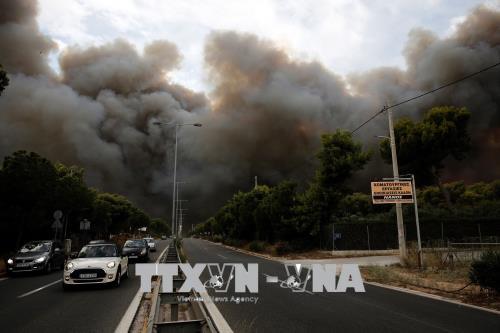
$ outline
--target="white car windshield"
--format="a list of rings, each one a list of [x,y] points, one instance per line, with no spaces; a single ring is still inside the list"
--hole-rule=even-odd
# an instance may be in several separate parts
[[[84,246],[79,253],[78,258],[88,258],[109,257],[117,257],[117,250],[116,246],[112,245],[95,245],[91,246]]]

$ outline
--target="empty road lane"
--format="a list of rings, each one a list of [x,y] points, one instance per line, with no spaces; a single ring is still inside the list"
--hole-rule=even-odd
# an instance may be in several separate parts
[[[259,296],[257,304],[227,302],[215,303],[235,332],[408,332],[500,332],[500,316],[492,313],[437,300],[369,285],[365,285],[366,293],[295,293],[276,284],[266,284],[264,274],[283,277],[285,273],[284,267],[281,263],[241,253],[210,242],[198,239],[183,239],[183,247],[190,263],[259,263],[259,294],[245,294],[245,296]],[[223,296],[219,293],[211,293],[212,295]]]

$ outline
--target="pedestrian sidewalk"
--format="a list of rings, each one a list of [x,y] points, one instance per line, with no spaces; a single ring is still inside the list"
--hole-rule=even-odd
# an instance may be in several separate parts
[[[361,257],[339,258],[317,259],[304,259],[282,260],[283,263],[302,264],[357,264],[360,266],[386,266],[400,263],[399,256],[392,256],[371,256]]]

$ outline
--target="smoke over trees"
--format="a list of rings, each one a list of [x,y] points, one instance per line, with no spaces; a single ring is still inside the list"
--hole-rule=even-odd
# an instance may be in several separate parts
[[[168,41],[153,41],[140,51],[125,39],[86,48],[70,45],[59,57],[61,73],[56,75],[48,63],[48,56],[58,45],[40,32],[36,23],[37,7],[35,1],[3,1],[0,5],[0,35],[3,45],[0,51],[0,61],[9,75],[10,83],[0,97],[0,159],[19,149],[36,151],[54,161],[85,167],[87,183],[105,190],[122,193],[153,213],[161,213],[168,209],[172,163],[172,132],[153,126],[153,121],[202,122],[202,129],[182,128],[179,133],[180,141],[179,179],[189,181],[181,190],[199,216],[206,216],[236,189],[248,188],[254,174],[266,182],[274,183],[286,178],[304,180],[311,177],[316,163],[314,155],[320,146],[320,134],[341,128],[352,129],[384,104],[412,96],[497,62],[500,57],[500,12],[486,7],[475,7],[450,37],[440,38],[428,30],[416,29],[411,32],[404,53],[408,69],[380,68],[342,78],[318,63],[295,60],[271,42],[252,35],[232,32],[213,32],[206,40],[204,58],[209,80],[213,89],[207,96],[172,83],[168,75],[182,61],[181,50]],[[500,177],[499,168],[478,171],[485,162],[498,164],[498,150],[500,146],[500,86],[497,69],[396,110],[397,114],[416,118],[424,111],[435,105],[466,106],[471,112],[470,126],[475,154],[472,159],[448,168],[443,177],[473,179]],[[371,123],[356,137],[374,147],[373,135],[386,134],[386,121],[381,119]],[[381,160],[376,160],[368,166],[382,166]],[[365,178],[374,173],[370,167],[365,170]]]

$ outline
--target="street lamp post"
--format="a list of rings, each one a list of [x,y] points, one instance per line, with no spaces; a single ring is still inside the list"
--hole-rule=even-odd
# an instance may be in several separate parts
[[[176,180],[177,158],[177,151],[178,135],[177,131],[179,127],[186,126],[191,126],[200,127],[203,125],[200,123],[182,123],[180,124],[173,124],[175,129],[175,137],[174,160],[174,164],[173,183],[172,206],[172,236],[176,237],[175,227],[176,205]],[[154,122],[153,124],[158,126],[167,125],[171,125],[171,123]]]
[[[416,187],[414,174],[410,174],[406,175],[396,178],[383,178],[384,181],[390,181],[388,180],[397,181],[411,181],[412,183],[413,200],[414,204],[414,208],[416,227],[417,237],[418,265],[419,269],[423,267],[424,261],[421,242],[420,229],[417,196]]]

